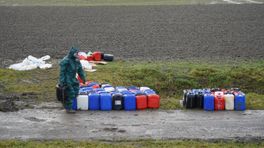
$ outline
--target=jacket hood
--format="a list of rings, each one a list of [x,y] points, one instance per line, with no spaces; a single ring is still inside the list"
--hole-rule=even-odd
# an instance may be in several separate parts
[[[72,47],[69,52],[68,55],[69,58],[75,59],[74,54],[77,52],[79,52],[79,49],[74,47]]]

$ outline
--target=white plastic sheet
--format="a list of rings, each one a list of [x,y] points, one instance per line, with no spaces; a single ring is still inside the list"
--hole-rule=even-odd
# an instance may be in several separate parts
[[[84,60],[80,60],[82,67],[84,70],[92,70],[92,66],[88,61]]]
[[[30,55],[28,57],[24,59],[21,63],[13,64],[9,66],[9,69],[20,70],[18,71],[30,70],[38,68],[43,69],[51,68],[52,66],[52,64],[47,64],[46,61],[50,59],[50,56],[48,55],[44,56],[40,58],[39,59]]]

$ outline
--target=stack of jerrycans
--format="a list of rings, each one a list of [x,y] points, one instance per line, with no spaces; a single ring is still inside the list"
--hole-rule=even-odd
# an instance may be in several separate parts
[[[212,111],[215,110],[233,110],[244,111],[246,108],[246,102],[245,94],[238,89],[225,90],[217,89],[212,89],[212,90],[208,92],[204,92],[204,110]]]
[[[194,89],[193,92],[195,95],[195,102],[196,108],[198,108],[208,110],[214,110],[214,99],[212,99],[211,94],[210,96],[211,92],[210,89]]]
[[[195,99],[194,106],[197,108],[203,109],[204,107],[204,93],[208,91],[205,89],[194,89],[193,92],[195,96]]]
[[[215,98],[213,94],[212,94],[210,89],[192,89],[188,90],[184,90],[183,101],[183,106],[188,109],[196,108],[203,109],[209,111],[213,111],[215,107],[214,106],[214,98]]]
[[[183,102],[183,106],[190,109],[193,108],[197,108],[201,109],[206,108],[206,110],[211,110],[211,108],[210,104],[213,103],[209,97],[208,99],[208,94],[210,94],[210,90],[208,89],[194,89],[190,90],[184,90]]]
[[[116,89],[116,91],[122,94],[123,96],[124,110],[129,111],[131,111],[136,110],[136,98],[135,94],[134,94],[129,91],[128,90],[128,89],[122,86],[117,86]]]

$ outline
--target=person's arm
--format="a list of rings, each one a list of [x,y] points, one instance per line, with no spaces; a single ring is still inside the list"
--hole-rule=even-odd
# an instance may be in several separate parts
[[[84,85],[86,81],[86,76],[81,64],[80,62],[78,65],[78,72],[77,70],[78,74],[82,80]]]

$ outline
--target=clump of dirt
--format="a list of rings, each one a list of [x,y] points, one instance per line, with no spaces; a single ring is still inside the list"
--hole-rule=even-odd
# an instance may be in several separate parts
[[[103,131],[110,132],[115,132],[119,129],[117,128],[104,128]]]
[[[0,94],[0,111],[5,112],[12,112],[20,110],[27,108],[34,108],[32,107],[36,104],[36,100],[35,102],[34,99],[36,96],[36,94],[32,93],[24,93],[20,94]]]
[[[4,95],[0,95],[0,111],[4,112],[17,111],[19,110],[19,107],[13,102],[18,101],[19,101],[19,96],[15,95],[9,95],[11,96]]]

